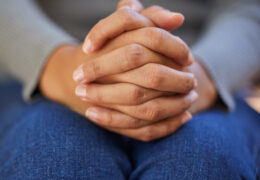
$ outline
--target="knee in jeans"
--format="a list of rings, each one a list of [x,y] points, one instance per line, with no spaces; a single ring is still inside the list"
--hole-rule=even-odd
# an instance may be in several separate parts
[[[26,147],[28,144],[35,145],[39,145],[47,151],[51,149],[55,151],[57,148],[61,149],[64,147],[81,147],[85,145],[86,140],[91,141],[95,141],[96,134],[102,136],[105,132],[98,127],[88,121],[88,120],[64,107],[54,103],[47,101],[42,101],[35,104],[28,108],[21,118],[21,121],[17,124],[16,128],[15,133],[20,135],[17,138],[19,145],[22,141]],[[76,148],[69,148],[70,150],[76,150]]]
[[[182,161],[188,161],[193,168],[202,171],[215,172],[219,172],[230,177],[242,177],[240,176],[251,177],[246,173],[253,172],[252,164],[248,163],[247,151],[241,150],[242,146],[236,139],[237,134],[228,123],[223,121],[229,121],[221,116],[216,116],[209,119],[207,116],[199,115],[200,116],[195,116],[195,118],[181,129],[176,134],[172,136],[173,140],[173,144],[183,148],[183,154]]]

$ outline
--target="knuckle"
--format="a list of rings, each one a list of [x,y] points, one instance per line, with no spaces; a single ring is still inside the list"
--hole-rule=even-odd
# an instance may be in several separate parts
[[[142,101],[144,99],[145,93],[144,91],[137,87],[134,87],[131,91],[129,96],[131,101],[135,102],[133,103],[138,103]]]
[[[195,84],[195,76],[193,74],[189,73],[185,79],[183,80],[183,84],[185,92],[189,92],[190,91],[194,88]]]
[[[129,124],[129,128],[139,128],[142,124],[142,122],[141,124],[139,119],[133,119]]]
[[[152,88],[156,88],[160,86],[161,85],[163,81],[161,68],[158,65],[154,64],[149,64],[147,68],[147,71],[145,73],[147,77],[146,77],[148,85],[149,86]]]
[[[153,75],[151,75],[150,80],[151,81],[147,81],[150,83],[151,87],[159,87],[162,83],[162,78],[159,76],[155,74]]]
[[[91,73],[95,79],[96,78],[97,78],[100,73],[100,67],[98,63],[95,63],[95,61],[90,61],[87,69],[91,72],[89,72],[86,74]]]
[[[134,14],[133,10],[130,9],[130,8],[124,7],[126,8],[120,8],[117,12],[118,19],[119,17],[123,22],[123,24],[127,24],[126,25],[133,22],[134,18],[133,20],[133,12]]]
[[[126,57],[125,58],[127,63],[127,67],[137,67],[140,63],[140,58],[141,60],[143,53],[144,55],[144,48],[140,45],[136,44],[132,44],[128,46],[127,46],[125,54]]]
[[[149,142],[153,140],[154,138],[155,140],[155,134],[157,133],[155,133],[153,128],[151,127],[149,127],[145,129],[142,135],[141,140],[145,142]]]
[[[156,104],[151,104],[150,106],[146,106],[142,108],[142,113],[144,117],[145,120],[152,121],[156,121],[158,118],[160,114],[159,110]]]
[[[153,27],[149,27],[151,28],[147,28],[146,31],[146,35],[151,38],[150,39],[151,46],[155,47],[159,47],[164,40],[165,38],[165,31],[159,28]]]

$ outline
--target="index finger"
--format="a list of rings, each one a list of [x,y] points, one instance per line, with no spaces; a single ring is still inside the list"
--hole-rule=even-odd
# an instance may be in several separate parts
[[[116,37],[124,32],[146,27],[154,26],[154,24],[147,18],[138,13],[139,12],[134,11],[127,7],[118,10],[109,16],[105,18],[100,21],[91,29],[86,38],[84,42],[82,47],[83,53],[84,51],[87,55],[89,52],[93,52],[102,47],[105,42],[110,39],[112,39]]]
[[[153,51],[172,59],[173,61],[182,66],[187,66],[191,65],[194,61],[194,58],[191,53],[189,48],[185,42],[178,37],[173,35],[169,32],[159,28],[153,27],[146,27],[144,28],[143,28],[127,32],[119,36],[109,43],[106,47],[106,51],[111,51],[120,47],[135,43],[143,46]]]

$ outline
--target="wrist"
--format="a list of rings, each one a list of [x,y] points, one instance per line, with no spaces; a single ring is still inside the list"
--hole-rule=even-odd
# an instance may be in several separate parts
[[[70,79],[68,79],[67,75],[69,74],[70,70],[70,66],[66,65],[68,64],[68,59],[73,56],[75,49],[76,47],[72,45],[62,45],[53,51],[46,62],[46,64],[42,73],[41,78],[40,76],[39,88],[42,94],[49,99],[54,100],[60,99],[68,90],[63,86],[67,85],[63,82],[66,78],[66,83],[70,83]]]
[[[90,104],[84,102],[79,99],[75,94],[75,89],[77,85],[72,78],[73,71],[81,64],[83,60],[87,60],[85,56],[81,51],[81,45],[62,45],[53,51],[53,52],[49,57],[46,64],[39,82],[39,88],[42,94],[48,99],[52,101],[60,103],[67,106],[80,114],[84,114],[85,111]]]
[[[189,70],[194,74],[198,82],[198,86],[197,86],[196,90],[199,96],[199,98],[196,105],[194,107],[193,111],[198,112],[209,108],[215,104],[217,97],[217,90],[214,82],[210,75],[206,69],[203,65],[203,64],[198,61],[200,60],[197,60],[191,65]]]

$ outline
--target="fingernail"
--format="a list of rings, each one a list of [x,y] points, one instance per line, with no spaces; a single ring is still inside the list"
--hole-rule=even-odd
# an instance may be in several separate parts
[[[86,111],[85,115],[90,119],[94,121],[97,121],[98,119],[98,114],[90,108]]]
[[[191,120],[192,118],[192,117],[191,113],[187,112],[183,118],[182,121],[182,123],[185,123]]]
[[[180,13],[175,13],[170,11],[166,11],[165,13],[172,17],[178,15]]]
[[[198,81],[195,77],[194,82],[195,80],[194,84],[194,88],[197,88],[198,86]]]
[[[139,12],[139,8],[140,9],[138,5],[134,4],[133,3],[130,7],[132,10],[137,12],[138,10]]]
[[[190,97],[192,102],[194,102],[198,97],[198,96],[197,92],[193,91],[191,93],[191,97]]]
[[[195,59],[191,52],[189,54],[188,60],[191,65],[195,60]]]
[[[122,6],[118,9],[132,9],[134,7],[131,3],[131,5],[127,4]]]
[[[84,97],[80,97],[81,100],[87,102],[93,102],[88,98]]]
[[[171,12],[172,16],[181,16],[184,20],[184,15],[180,13],[177,13]]]
[[[82,97],[86,97],[86,87],[82,85],[78,85],[80,86],[77,86],[75,92],[76,96]]]
[[[87,54],[95,50],[94,49],[93,47],[90,39],[87,39],[83,45],[82,50],[83,48],[83,52]]]
[[[78,69],[74,71],[73,76],[74,81],[79,82],[84,79],[84,73],[82,69],[83,68],[78,68]]]

